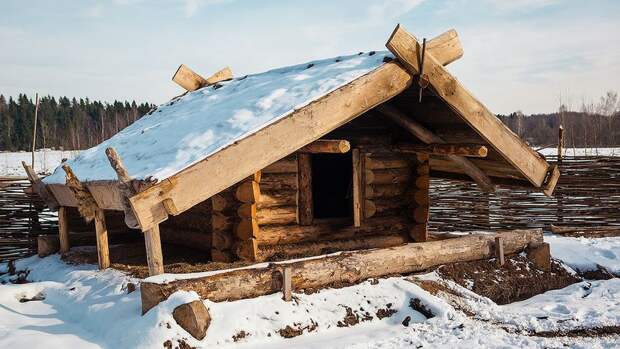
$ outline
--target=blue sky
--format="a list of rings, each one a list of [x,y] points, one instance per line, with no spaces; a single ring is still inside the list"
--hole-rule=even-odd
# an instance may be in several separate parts
[[[179,64],[184,62],[205,77],[226,65],[238,76],[311,60],[371,50],[381,50],[395,25],[400,23],[417,36],[431,38],[450,28],[458,30],[466,55],[448,67],[464,84],[495,113],[508,113],[519,109],[527,113],[554,111],[562,100],[577,109],[583,100],[591,101],[609,90],[620,91],[620,1],[524,0],[414,0],[358,1],[192,0],[27,1],[3,0],[0,4],[0,93],[13,96],[21,92],[96,98],[105,100],[124,99],[162,103],[182,92],[170,79]]]

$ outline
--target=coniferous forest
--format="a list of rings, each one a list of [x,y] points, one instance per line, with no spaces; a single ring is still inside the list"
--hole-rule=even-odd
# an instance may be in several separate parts
[[[64,97],[58,98],[47,96],[39,98],[39,102],[36,143],[36,148],[77,149],[85,149],[93,146],[110,137],[135,121],[148,112],[154,106],[148,103],[124,102],[116,101],[112,103]],[[35,101],[24,93],[15,98],[0,95],[0,151],[31,150],[32,142],[35,108]]]

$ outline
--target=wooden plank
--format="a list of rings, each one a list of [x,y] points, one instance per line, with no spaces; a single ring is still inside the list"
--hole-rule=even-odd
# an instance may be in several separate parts
[[[142,229],[146,229],[168,218],[161,202],[167,198],[174,198],[176,206],[181,212],[225,189],[234,183],[267,166],[344,124],[365,112],[395,96],[412,84],[412,76],[398,64],[390,62],[311,103],[293,112],[288,116],[225,148],[208,158],[197,163],[131,198],[130,202]],[[209,179],[208,185],[195,185],[203,182],[205,178]],[[252,161],[239,161],[239,159],[252,159]]]
[[[232,70],[228,67],[224,68],[206,79],[196,73],[184,64],[181,64],[173,76],[172,80],[183,88],[188,91],[194,91],[200,88],[217,83],[218,82],[232,79]]]
[[[396,150],[403,153],[420,153],[432,155],[452,155],[468,157],[475,157],[482,158],[487,156],[487,148],[483,145],[461,144],[446,143],[444,144],[429,144],[425,145],[405,143],[402,143],[395,146]]]
[[[63,254],[69,252],[70,248],[69,231],[69,227],[67,214],[66,207],[60,206],[58,212],[58,225],[59,231],[60,249],[60,253]]]
[[[100,209],[95,210],[95,217],[96,241],[98,257],[98,265],[100,270],[106,269],[110,266],[110,262],[108,240],[108,233],[105,220],[104,210]]]
[[[35,171],[31,167],[24,162],[26,161],[22,161],[22,165],[24,168],[28,178],[32,185],[35,191],[43,200],[50,209],[53,210],[58,209],[59,205],[53,194],[42,181]]]
[[[430,52],[426,52],[423,70],[434,90],[446,103],[486,141],[493,147],[510,163],[516,168],[536,187],[542,186],[550,166],[543,158],[526,144],[506,126],[454,78]],[[407,32],[399,24],[385,45],[411,73],[419,74],[419,59],[421,47],[416,38]]]
[[[362,188],[366,187],[362,182],[362,175],[363,171],[361,158],[359,149],[353,149],[352,154],[352,169],[353,173],[352,177],[353,185],[353,219],[355,227],[360,227],[362,222],[363,212],[363,203],[364,197],[363,198]]]
[[[463,56],[463,49],[455,29],[451,29],[427,42],[426,47],[426,51],[431,54],[440,62],[445,66],[458,59]]]
[[[122,194],[118,186],[118,182],[111,182],[89,182],[85,183],[86,186],[96,202],[98,207],[108,210],[112,210],[123,211]]]
[[[545,195],[550,197],[553,196],[554,191],[559,179],[560,175],[560,171],[558,166],[554,165],[553,167],[552,165],[550,172],[549,177],[546,182],[543,192]]]
[[[50,190],[60,206],[69,207],[77,207],[77,201],[73,193],[67,185],[61,184],[49,184],[45,186]]]
[[[428,269],[438,265],[456,262],[472,261],[494,257],[493,243],[496,236],[504,238],[504,252],[508,254],[519,253],[530,243],[542,243],[543,237],[541,229],[500,232],[496,234],[482,234],[422,243],[412,243],[394,247],[349,252],[293,262],[271,263],[267,266],[258,266],[222,272],[209,276],[163,283],[142,282],[141,287],[142,311],[147,311],[178,290],[196,291],[201,298],[216,302],[244,299],[280,292],[280,283],[273,279],[281,277],[274,273],[284,267],[292,267],[292,281],[296,289],[315,289],[334,284],[352,284],[371,278],[381,277],[386,275],[405,274]]]
[[[283,280],[282,284],[283,300],[288,302],[292,301],[292,271],[291,267],[284,267],[282,271],[282,276]]]
[[[155,225],[150,229],[144,232],[145,244],[146,248],[147,262],[150,276],[162,274],[164,273],[164,268],[160,234],[159,225]]]
[[[504,245],[502,237],[496,237],[495,240],[495,245],[494,243],[495,251],[495,256],[497,259],[497,265],[502,267],[505,263],[504,249]]]
[[[314,217],[313,206],[312,183],[312,178],[311,155],[306,153],[299,153],[298,158],[298,221],[300,225],[311,225]]]
[[[351,147],[349,142],[345,140],[317,140],[299,149],[299,153],[337,153],[335,154],[347,153]]]
[[[427,129],[422,125],[405,115],[404,113],[392,106],[386,105],[382,105],[376,109],[388,117],[393,121],[419,139],[423,142],[429,144],[433,143],[438,144],[446,143],[443,139],[436,135],[431,131]],[[462,156],[450,155],[446,155],[447,158],[459,166],[465,174],[466,174],[476,182],[484,192],[495,192],[495,187],[491,179],[481,170],[469,160]]]

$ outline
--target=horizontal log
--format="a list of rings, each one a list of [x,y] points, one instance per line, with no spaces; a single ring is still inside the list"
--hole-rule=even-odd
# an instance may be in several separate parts
[[[469,157],[486,157],[488,152],[487,147],[483,145],[463,144],[450,144],[446,143],[442,144],[428,144],[424,145],[401,143],[396,146],[396,151],[404,153],[420,153],[434,155],[453,155]]]
[[[296,173],[280,173],[278,174],[273,173],[269,174],[265,174],[262,179],[260,185],[260,191],[269,191],[273,192],[278,191],[284,191],[297,190],[298,181]]]
[[[258,209],[265,208],[283,206],[289,206],[296,205],[297,199],[297,190],[268,191],[262,190],[260,200],[258,204]]]
[[[342,220],[323,222],[316,220],[311,226],[289,225],[269,225],[260,227],[260,235],[257,242],[262,246],[267,245],[288,244],[313,241],[332,240],[353,238],[370,235],[381,235],[406,231],[408,223],[406,218],[402,217],[382,217],[369,220],[359,227],[354,227],[350,220]]]
[[[381,198],[383,199],[370,200],[366,200],[364,206],[365,218],[369,218],[376,215],[380,216],[389,214],[393,214],[400,210],[404,208],[408,205],[408,201],[404,198]]]
[[[179,290],[194,291],[202,298],[217,302],[244,299],[275,293],[281,290],[281,282],[277,272],[281,270],[283,266],[290,267],[292,272],[292,283],[297,290],[322,288],[327,285],[356,283],[367,279],[397,274],[406,274],[424,270],[443,264],[492,258],[494,254],[493,246],[495,237],[502,237],[505,255],[521,252],[529,244],[543,242],[542,229],[509,231],[496,234],[472,235],[458,238],[420,243],[412,243],[394,247],[341,253],[340,254],[292,262],[272,263],[265,267],[255,267],[222,272],[214,275],[192,279],[178,280],[167,283],[156,283],[147,281],[141,282],[141,296],[143,313],[165,300],[168,296]]]
[[[232,191],[225,191],[211,197],[211,205],[213,211],[223,211],[228,208],[234,205],[236,200],[235,196]]]
[[[298,152],[307,153],[334,153],[339,154],[348,152],[351,148],[350,143],[346,140],[318,140],[301,148]]]
[[[270,165],[262,170],[262,174],[283,173],[297,173],[297,158],[293,155],[280,160]]]
[[[236,237],[241,240],[246,240],[259,237],[259,227],[257,219],[246,218],[248,219],[242,219],[235,225],[234,230]]]
[[[407,168],[411,166],[410,161],[404,158],[385,158],[372,156],[368,156],[365,160],[365,168],[371,170],[389,169],[398,168]]]
[[[365,178],[366,184],[395,184],[399,183],[403,184],[407,182],[411,177],[411,170],[407,168],[397,169],[375,170],[369,170],[365,171]]]
[[[256,261],[265,261],[277,259],[288,259],[302,257],[314,256],[341,251],[348,251],[353,250],[390,247],[408,243],[408,237],[403,234],[396,233],[384,235],[368,236],[351,239],[334,240],[281,245],[259,245],[256,257]]]
[[[396,184],[373,184],[371,185],[367,185],[365,189],[365,198],[370,199],[393,197],[400,196],[406,193],[408,190],[407,186]]]
[[[219,212],[214,212],[212,215],[212,231],[224,231],[228,230],[232,231],[232,227],[235,220],[235,218],[224,214]]]
[[[212,247],[221,251],[225,250],[229,250],[233,245],[234,241],[234,237],[232,236],[232,232],[228,231],[216,231],[212,233]]]
[[[278,224],[284,225],[294,223],[297,221],[297,210],[296,206],[284,206],[263,208],[259,208],[254,204],[242,204],[237,211],[240,218],[251,218],[255,217],[257,220],[259,225]]]

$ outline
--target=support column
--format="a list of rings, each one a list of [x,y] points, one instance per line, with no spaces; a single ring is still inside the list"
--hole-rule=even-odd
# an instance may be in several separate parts
[[[164,268],[162,251],[160,235],[159,225],[154,225],[151,229],[144,231],[147,260],[149,271],[150,276],[162,274],[164,273]]]
[[[410,232],[411,238],[416,242],[424,242],[428,240],[428,232],[429,210],[430,203],[429,188],[430,175],[429,154],[417,154],[417,159],[414,171],[415,177],[414,190],[413,215],[413,223]]]
[[[70,248],[69,231],[67,213],[67,207],[61,206],[63,207],[59,207],[58,214],[59,239],[60,243],[60,248],[59,252],[62,254],[69,252]]]
[[[98,208],[95,212],[96,244],[97,242],[98,261],[99,269],[102,270],[107,268],[110,266],[109,251],[108,240],[108,236],[107,229],[105,221],[104,210]]]

